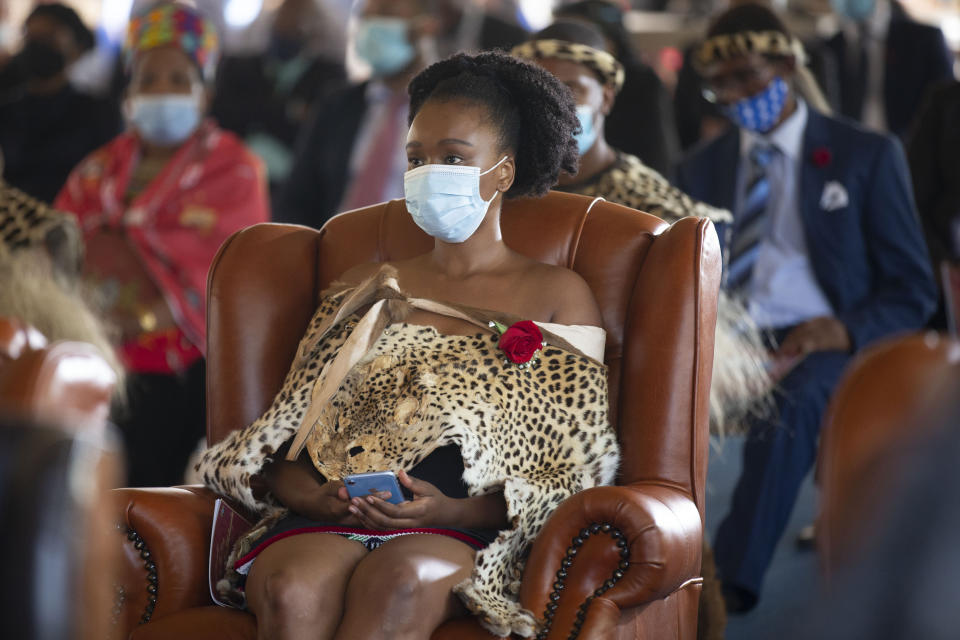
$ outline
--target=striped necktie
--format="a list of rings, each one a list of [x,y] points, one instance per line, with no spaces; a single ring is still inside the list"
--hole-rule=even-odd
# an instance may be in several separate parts
[[[768,168],[777,150],[771,146],[754,145],[749,154],[750,172],[744,199],[734,225],[730,246],[725,285],[729,292],[742,294],[745,286],[750,280],[761,242],[767,229],[768,215],[767,215],[771,192]]]

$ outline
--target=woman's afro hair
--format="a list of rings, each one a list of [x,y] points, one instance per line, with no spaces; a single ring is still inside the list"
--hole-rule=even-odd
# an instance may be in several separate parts
[[[578,151],[574,136],[580,128],[574,99],[569,89],[548,72],[540,67],[502,53],[485,52],[475,55],[457,54],[427,67],[410,82],[408,89],[410,97],[410,124],[427,100],[449,101],[464,100],[485,106],[490,123],[499,128],[501,150],[513,149],[515,153],[516,178],[505,197],[542,196],[556,184],[560,170],[574,176],[578,170]]]

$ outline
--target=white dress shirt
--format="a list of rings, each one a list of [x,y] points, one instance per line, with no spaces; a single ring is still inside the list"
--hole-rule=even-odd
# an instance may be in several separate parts
[[[772,328],[792,326],[815,317],[833,315],[833,310],[818,283],[810,264],[801,213],[799,188],[803,149],[803,136],[808,117],[808,106],[798,98],[796,111],[770,133],[762,135],[741,128],[740,160],[737,181],[737,212],[741,211],[745,195],[750,152],[754,145],[772,146],[777,150],[767,168],[770,191],[767,228],[759,245],[757,259],[745,291],[748,311],[759,327]]]

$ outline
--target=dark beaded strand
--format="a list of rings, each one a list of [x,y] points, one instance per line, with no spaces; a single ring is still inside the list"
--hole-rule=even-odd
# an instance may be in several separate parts
[[[144,562],[144,568],[146,572],[146,579],[147,603],[145,610],[140,619],[139,624],[147,623],[151,619],[157,603],[158,583],[157,567],[145,542],[139,534],[130,528],[118,523],[118,529],[125,530],[127,539],[133,542],[134,547],[139,553]],[[121,585],[116,585],[117,597],[113,613],[113,623],[118,622],[120,614],[126,595]]]
[[[573,538],[561,563],[561,569],[557,572],[556,577],[544,615],[546,624],[536,636],[537,640],[545,640],[549,634],[561,592],[564,588],[569,569],[579,549],[591,535],[602,533],[609,535],[616,541],[621,560],[611,578],[606,581],[589,596],[579,608],[568,640],[574,640],[578,637],[586,618],[588,607],[595,597],[601,596],[614,586],[624,575],[629,566],[629,552],[627,542],[622,533],[608,523],[599,524],[595,523],[588,527],[580,530],[579,534]]]

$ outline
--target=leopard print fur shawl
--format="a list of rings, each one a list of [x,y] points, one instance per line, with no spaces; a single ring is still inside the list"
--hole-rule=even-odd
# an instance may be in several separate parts
[[[503,491],[511,524],[492,544],[477,553],[473,575],[454,589],[466,605],[495,635],[534,635],[538,622],[517,602],[524,561],[530,545],[554,509],[568,496],[590,487],[613,482],[620,458],[615,434],[608,421],[606,367],[545,332],[547,343],[536,366],[526,370],[505,363],[492,330],[469,336],[443,336],[432,328],[401,323],[405,299],[394,281],[381,282],[364,301],[390,300],[392,320],[349,372],[329,401],[318,411],[311,405],[317,385],[358,323],[357,314],[348,314],[342,321],[330,323],[348,299],[349,290],[325,295],[309,326],[296,359],[270,409],[248,427],[235,432],[203,454],[197,468],[207,486],[269,516],[239,543],[229,563],[247,551],[243,548],[284,510],[268,496],[259,501],[252,493],[249,479],[260,471],[266,460],[297,434],[305,416],[317,416],[305,444],[316,466],[330,480],[352,473],[412,467],[438,447],[457,443],[464,459],[464,480],[471,496]]]

